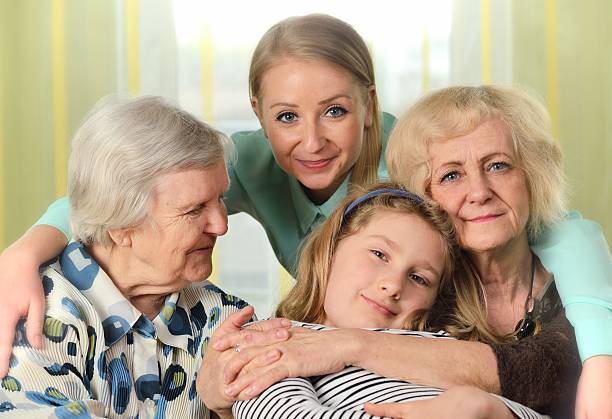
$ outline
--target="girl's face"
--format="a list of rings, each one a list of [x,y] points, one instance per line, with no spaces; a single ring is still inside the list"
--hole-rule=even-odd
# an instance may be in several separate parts
[[[260,98],[252,98],[252,104],[268,139],[277,162],[285,172],[298,179],[315,202],[323,202],[331,196],[343,181],[361,154],[365,127],[372,124],[371,97],[375,92],[372,88],[366,96],[350,74],[339,67],[320,61],[308,61],[286,58],[267,70],[262,78]]]
[[[339,327],[403,328],[418,310],[428,309],[432,306],[438,293],[440,279],[444,266],[444,260],[441,237],[429,224],[416,215],[390,210],[381,210],[370,220],[368,224],[355,233],[345,238],[338,244],[329,275],[324,304],[325,316],[324,325]]]

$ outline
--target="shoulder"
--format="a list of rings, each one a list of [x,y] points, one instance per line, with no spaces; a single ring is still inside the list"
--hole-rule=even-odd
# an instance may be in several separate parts
[[[216,325],[218,321],[223,319],[230,314],[239,310],[247,306],[247,302],[240,298],[225,292],[221,289],[208,281],[205,281],[200,283],[191,285],[180,292],[185,305],[189,307],[192,313],[197,310],[204,310],[204,315],[207,319],[210,328]]]
[[[262,129],[252,131],[245,131],[234,133],[231,138],[235,146],[235,161],[232,168],[238,178],[243,182],[251,183],[260,181],[265,182],[270,182],[270,176],[275,177],[286,177],[286,174],[280,168],[276,162],[267,138],[265,136]]]

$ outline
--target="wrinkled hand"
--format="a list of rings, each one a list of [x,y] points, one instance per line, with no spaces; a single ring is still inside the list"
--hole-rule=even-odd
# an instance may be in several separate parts
[[[364,407],[366,412],[374,416],[384,416],[399,419],[425,418],[438,419],[459,419],[514,418],[513,414],[499,398],[474,387],[461,386],[451,388],[440,395],[431,399],[411,402],[399,403],[376,404],[366,403]]]
[[[29,258],[29,255],[22,252],[14,252],[8,247],[0,256],[0,287],[3,291],[0,295],[0,316],[2,320],[0,328],[0,380],[8,373],[9,363],[12,351],[16,325],[20,318],[27,316],[26,336],[30,344],[36,348],[40,348],[42,344],[43,315],[45,308],[44,294],[39,274],[39,267],[37,262]]]
[[[612,419],[612,355],[602,355],[589,358],[584,362],[582,371],[578,385],[576,405],[576,419]]]
[[[287,329],[291,326],[291,322],[285,319],[274,319],[258,322],[243,328],[241,327],[250,320],[254,313],[253,308],[249,306],[229,316],[215,331],[207,348],[196,382],[197,391],[201,399],[208,408],[216,412],[220,417],[231,417],[231,412],[228,416],[228,410],[236,399],[228,395],[226,391],[228,380],[224,378],[225,365],[235,357],[243,356],[248,349],[252,357],[247,360],[255,365],[265,366],[281,357],[279,351],[266,346],[290,337]],[[240,352],[233,350],[239,344]]]
[[[226,394],[236,399],[247,400],[257,396],[273,384],[287,377],[306,377],[336,372],[351,364],[352,355],[357,351],[361,342],[358,335],[367,332],[356,329],[340,329],[319,331],[298,327],[289,329],[290,338],[267,346],[268,351],[275,350],[280,356],[274,360],[261,353],[261,348],[255,347],[245,349],[226,363],[224,375],[227,383]]]

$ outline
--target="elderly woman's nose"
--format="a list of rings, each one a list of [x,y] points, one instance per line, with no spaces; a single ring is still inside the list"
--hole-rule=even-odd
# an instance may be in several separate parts
[[[468,181],[467,183],[468,189],[467,194],[467,198],[469,202],[478,203],[483,203],[487,201],[492,195],[491,186],[485,174],[480,172],[470,174],[468,177]]]
[[[228,223],[227,212],[224,206],[219,208],[211,212],[210,216],[208,217],[206,225],[203,233],[209,234],[213,234],[217,236],[223,235],[227,232],[228,228]]]

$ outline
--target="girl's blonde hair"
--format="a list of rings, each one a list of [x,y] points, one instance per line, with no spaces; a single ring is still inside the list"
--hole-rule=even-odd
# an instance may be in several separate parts
[[[386,152],[389,173],[392,179],[410,189],[428,195],[432,174],[428,147],[431,143],[450,139],[470,133],[486,120],[497,119],[503,123],[507,134],[512,140],[519,167],[524,171],[530,199],[530,214],[526,229],[531,240],[536,240],[544,227],[552,224],[561,218],[566,210],[566,181],[562,166],[562,157],[560,149],[553,139],[549,115],[544,106],[525,92],[517,88],[486,85],[481,87],[458,86],[441,89],[428,94],[413,105],[397,122],[391,134]]]
[[[296,16],[285,19],[272,26],[261,38],[252,56],[249,74],[250,97],[261,98],[262,79],[266,71],[285,58],[293,58],[310,61],[319,61],[335,65],[345,70],[362,89],[364,102],[367,107],[369,102],[372,112],[372,124],[368,127],[364,127],[364,142],[361,154],[353,168],[351,179],[352,185],[364,185],[378,181],[377,170],[381,154],[382,136],[382,119],[376,92],[370,97],[368,93],[371,89],[375,89],[374,67],[370,54],[364,41],[358,33],[347,23],[331,16],[322,14],[312,14],[304,16]]]
[[[472,340],[497,341],[488,327],[484,315],[484,295],[481,287],[472,275],[466,275],[466,266],[462,258],[455,236],[453,227],[445,212],[432,202],[421,200],[414,200],[392,193],[382,193],[363,202],[345,215],[346,209],[353,201],[367,193],[385,188],[404,190],[400,185],[393,183],[379,183],[366,188],[360,187],[348,195],[324,223],[309,235],[301,249],[296,279],[297,283],[279,305],[275,315],[303,322],[320,323],[325,320],[324,303],[329,275],[337,247],[340,241],[364,228],[376,214],[382,210],[389,210],[409,214],[415,214],[425,221],[439,234],[443,248],[444,268],[440,280],[439,292],[433,307],[418,314],[404,327],[419,330],[446,330],[455,337]]]

